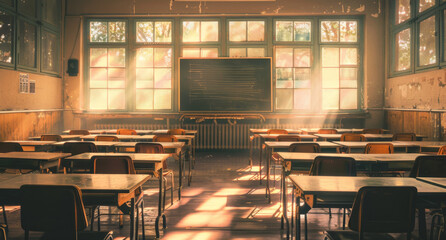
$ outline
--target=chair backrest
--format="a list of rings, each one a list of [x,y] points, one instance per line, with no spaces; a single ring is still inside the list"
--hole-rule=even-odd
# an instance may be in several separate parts
[[[137,132],[135,130],[131,129],[118,129],[117,132],[118,135],[137,135]]]
[[[446,177],[446,155],[428,155],[424,156],[418,156],[415,160],[414,164],[409,175],[411,177]]]
[[[383,134],[384,132],[384,130],[382,129],[363,129],[362,133],[365,134]]]
[[[361,237],[364,232],[385,233],[408,233],[413,230],[415,222],[415,209],[417,190],[415,187],[389,186],[384,187],[370,186],[360,188],[353,204],[351,216],[348,224],[349,228],[360,233]]]
[[[335,129],[319,129],[318,132],[318,134],[336,134],[339,132]]]
[[[416,134],[414,133],[397,133],[393,135],[393,141],[416,141]]]
[[[288,151],[291,152],[296,152],[313,153],[320,153],[321,151],[320,145],[316,143],[307,142],[309,143],[304,142],[306,143],[294,143],[290,145]]]
[[[95,144],[92,142],[65,142],[63,146],[62,152],[65,153],[70,153],[73,155],[75,155],[87,152],[97,152],[97,148]]]
[[[345,133],[341,135],[340,141],[355,141],[357,142],[366,141],[366,139],[363,134],[349,133]]]
[[[90,134],[88,130],[80,129],[76,130],[71,130],[69,131],[69,135],[88,135]]]
[[[368,154],[392,154],[394,151],[394,147],[392,143],[368,143],[365,148],[365,153]]]
[[[44,134],[46,135],[41,135],[41,141],[62,141],[62,137],[60,135]]]
[[[133,161],[129,156],[94,156],[93,158],[92,156],[93,168],[93,173],[98,174],[136,174]]]
[[[353,158],[347,157],[339,157],[318,156],[314,160],[309,173],[310,176],[356,176],[356,162]]]
[[[102,135],[98,135],[95,137],[95,141],[105,141],[118,142],[119,140],[120,139],[116,136]]]
[[[0,227],[0,240],[7,240],[5,228],[4,227]]]
[[[15,142],[0,142],[0,153],[13,152],[22,152],[23,150],[23,149],[19,143]]]
[[[437,154],[440,155],[446,155],[446,145],[441,147],[440,148]]]
[[[185,135],[186,131],[183,129],[169,129],[167,132],[168,135]]]
[[[164,153],[164,149],[162,145],[158,143],[154,142],[143,142],[145,143],[140,142],[142,143],[137,143],[135,146],[135,153]]]
[[[155,135],[153,138],[153,142],[176,142],[179,140],[173,135],[169,135],[164,134],[160,135]]]
[[[77,231],[85,229],[88,225],[80,190],[77,186],[71,185],[24,185],[20,187],[21,209],[21,226],[26,231],[35,231],[52,233],[58,236],[62,239],[76,239]]]
[[[288,134],[288,131],[284,129],[269,129],[268,131],[267,129],[267,134]]]
[[[279,135],[276,140],[279,141],[287,141],[292,142],[294,141],[299,142],[301,141],[301,137],[299,135],[291,134],[288,134],[284,135]]]

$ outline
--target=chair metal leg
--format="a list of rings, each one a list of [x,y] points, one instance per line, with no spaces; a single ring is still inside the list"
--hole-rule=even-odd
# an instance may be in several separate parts
[[[90,221],[90,230],[93,231],[94,221],[94,217],[95,207],[93,206],[90,211],[91,218]]]
[[[346,210],[347,209],[343,208],[343,230],[345,230],[346,215]]]
[[[3,216],[5,227],[6,232],[8,229],[8,225],[6,213],[5,205],[2,205]]]
[[[138,240],[139,238],[139,208],[138,204],[135,204],[136,214],[135,221],[136,219],[135,224],[135,239]]]
[[[140,204],[141,206],[141,213],[142,229],[142,234],[143,240],[145,240],[145,228],[144,213],[144,202],[142,199]]]
[[[163,177],[164,186],[163,189],[163,199],[162,210],[164,213],[165,209],[166,196],[167,186],[167,178]]]
[[[100,206],[97,207],[98,215],[98,224],[97,222],[98,227],[98,231],[100,231],[101,227],[100,218],[101,215],[100,210]]]
[[[171,177],[171,205],[173,205],[174,189],[174,175],[172,170]]]

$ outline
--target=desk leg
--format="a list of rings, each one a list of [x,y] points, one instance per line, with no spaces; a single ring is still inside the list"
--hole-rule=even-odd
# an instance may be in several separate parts
[[[271,149],[270,148],[266,148],[265,150],[266,154],[266,198],[268,198],[268,203],[271,203],[271,197],[270,182],[270,158],[271,160],[270,153]]]
[[[160,236],[159,227],[159,223],[161,216],[163,220],[163,229],[167,228],[166,227],[166,216],[164,215],[163,208],[164,204],[165,204],[163,200],[163,192],[165,191],[164,187],[163,174],[163,170],[164,169],[160,168],[159,173],[159,191],[158,210],[158,215],[156,218],[155,222],[155,226],[156,238],[159,238]]]
[[[189,162],[188,177],[188,186],[189,186],[191,185],[192,177],[191,171],[192,167],[192,158],[189,153],[188,157],[189,155]]]
[[[263,148],[262,150],[263,146],[263,140],[261,137],[259,143],[260,141],[259,156],[259,174],[260,184],[262,184],[262,162]]]
[[[182,182],[183,175],[182,172],[183,172],[182,168],[184,159],[184,155],[183,151],[180,152],[179,163],[179,180],[178,193],[178,197],[180,201],[181,199]]]
[[[249,136],[248,146],[249,150],[249,165],[252,169],[252,164],[253,150],[253,146],[254,136]]]
[[[281,223],[282,221],[281,229],[285,229],[284,228],[283,224],[285,220],[286,230],[286,236],[288,240],[290,237],[290,229],[289,222],[287,214],[287,190],[285,172],[285,167],[283,164],[282,169],[282,180],[281,178],[282,186],[281,190],[282,198],[282,218]]]
[[[300,202],[300,198],[299,196],[294,199],[296,199],[295,202],[295,236],[296,234],[295,238],[296,240],[300,240],[301,238],[301,229],[300,222],[301,224],[299,208]],[[295,191],[294,187],[293,190],[293,196],[294,198]]]
[[[130,239],[133,240],[137,239],[136,234],[137,236],[137,232],[135,235],[135,198],[132,198],[130,202],[131,203],[130,220]]]
[[[419,239],[423,240],[427,240],[426,225],[426,221],[425,210],[424,206],[420,206],[418,209],[419,233]]]

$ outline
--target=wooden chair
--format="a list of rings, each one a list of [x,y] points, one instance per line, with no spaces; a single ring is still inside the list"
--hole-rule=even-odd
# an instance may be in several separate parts
[[[98,135],[95,137],[95,141],[105,141],[118,142],[119,140],[120,139],[116,136],[102,135]]]
[[[363,129],[362,133],[365,134],[383,134],[384,132],[384,130],[382,129]]]
[[[446,155],[428,155],[424,156],[418,156],[415,160],[414,164],[410,172],[409,177],[443,177],[441,178],[446,177]]]
[[[62,137],[60,135],[44,134],[46,135],[41,135],[41,141],[55,141],[59,142],[62,141]]]
[[[284,129],[269,129],[268,131],[267,129],[267,134],[288,134],[288,131]]]
[[[168,135],[185,135],[186,131],[183,129],[169,129],[167,132]]]
[[[98,152],[96,145],[92,142],[67,142],[63,144],[62,152],[65,153],[71,153],[72,156],[88,152]],[[64,173],[68,169],[72,172],[80,171],[81,172],[90,172],[91,170],[91,162],[86,162],[88,163],[77,161],[73,161],[72,165],[71,163],[67,161],[60,163],[60,167],[64,169]]]
[[[153,138],[153,142],[176,142],[179,140],[173,135],[169,135],[164,134],[160,135],[155,135]]]
[[[340,141],[352,141],[359,142],[366,141],[366,139],[363,134],[349,133],[345,133],[341,135]]]
[[[276,141],[295,142],[299,142],[301,141],[301,137],[299,135],[293,134],[288,134],[284,135],[279,135],[276,139]]]
[[[437,154],[438,155],[446,155],[446,145],[444,146],[442,146],[439,150]]]
[[[417,139],[416,134],[414,133],[398,133],[393,135],[393,141],[416,141]]]
[[[294,143],[290,145],[288,151],[291,152],[295,152],[314,153],[320,153],[321,151],[320,145],[318,143],[306,142],[304,143]],[[291,162],[287,162],[286,165],[286,169],[291,173],[303,173],[307,174],[309,165],[306,165],[302,166],[294,164]]]
[[[78,130],[71,130],[69,131],[69,135],[90,135],[90,132],[88,130],[80,129]]]
[[[137,135],[137,132],[135,130],[131,129],[118,129],[117,131],[117,135]]]
[[[71,240],[93,239],[104,240],[109,240],[113,239],[112,232],[87,232],[81,231],[88,226],[88,224],[82,199],[82,194],[79,188],[73,185],[24,185],[20,188],[21,208],[21,225],[25,232],[25,239],[29,239],[29,231],[45,232],[42,239],[49,239],[54,240],[58,239]]]
[[[174,187],[174,174],[173,170],[169,169],[168,170],[167,161],[164,161],[162,166],[163,170],[164,185],[163,198],[163,202],[165,203],[166,197],[166,191],[170,189],[171,191],[171,205],[173,205]],[[152,143],[137,143],[135,146],[135,152],[138,153],[164,153],[164,149],[162,145],[158,143]],[[155,175],[155,177],[158,173],[157,171],[158,167],[156,167],[152,169],[148,169],[149,173]],[[171,185],[168,189],[167,187],[167,180],[166,176],[169,176],[167,175],[171,175]],[[138,169],[137,173],[144,173],[144,171],[140,172]],[[163,204],[163,210],[165,205],[165,204]]]
[[[23,152],[23,148],[22,147],[19,143],[15,142],[0,142],[0,153],[15,152]]]
[[[365,148],[365,153],[368,154],[390,154],[394,153],[394,147],[392,143],[368,143]]]
[[[320,134],[336,134],[339,132],[335,129],[319,129],[317,133]]]
[[[86,205],[92,206],[91,230],[93,229],[94,213],[96,208],[98,212],[97,216],[98,220],[98,229],[100,232],[100,208],[93,203],[101,202],[101,206],[116,206],[125,214],[130,214],[130,210],[127,203],[133,198],[135,199],[136,217],[136,232],[138,232],[139,208],[141,208],[142,234],[144,240],[145,238],[144,206],[142,188],[140,187],[133,192],[128,194],[124,193],[118,194],[117,200],[114,194],[85,194],[84,199]],[[129,156],[92,156],[93,168],[93,174],[136,174],[133,161]],[[120,225],[123,220],[122,215],[120,215]]]
[[[415,187],[385,187],[368,186],[360,188],[354,201],[350,219],[348,225],[351,231],[327,231],[325,239],[331,240],[352,239],[364,240],[369,239],[390,240],[394,238],[386,233],[407,233],[407,239],[411,239],[411,233],[415,224],[415,210],[417,190]]]

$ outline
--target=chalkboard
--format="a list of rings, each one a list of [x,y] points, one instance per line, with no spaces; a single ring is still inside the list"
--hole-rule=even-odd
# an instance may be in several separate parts
[[[272,112],[271,79],[271,58],[230,58],[198,59],[180,58],[180,88],[179,92],[180,108],[180,112]]]

